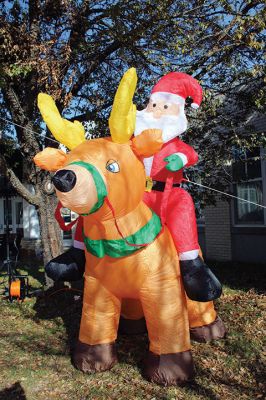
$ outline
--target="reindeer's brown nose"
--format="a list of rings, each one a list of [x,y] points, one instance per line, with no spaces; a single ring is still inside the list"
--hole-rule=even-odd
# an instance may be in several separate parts
[[[53,185],[54,183],[55,188],[61,192],[67,192],[71,191],[74,187],[76,183],[76,174],[71,170],[67,170],[63,169],[56,172],[56,173],[52,179]]]

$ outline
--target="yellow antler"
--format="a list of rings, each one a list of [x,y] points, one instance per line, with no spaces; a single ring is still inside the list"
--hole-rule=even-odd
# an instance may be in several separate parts
[[[85,131],[83,125],[77,121],[71,122],[61,117],[61,116],[52,97],[41,92],[38,96],[38,107],[45,122],[55,138],[61,143],[71,150],[85,140]]]
[[[135,127],[136,115],[136,107],[132,101],[136,87],[137,81],[137,76],[135,68],[130,68],[124,75],[121,80],[115,96],[113,105],[111,113],[109,120],[109,126],[113,142],[124,143],[128,141],[132,135],[134,131]]]

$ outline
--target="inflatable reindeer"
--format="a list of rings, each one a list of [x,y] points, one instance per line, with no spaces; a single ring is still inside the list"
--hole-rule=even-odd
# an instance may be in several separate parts
[[[142,199],[145,188],[145,173],[141,157],[151,156],[161,148],[160,136],[157,131],[147,131],[130,141],[134,128],[135,109],[132,100],[137,80],[135,69],[131,68],[122,78],[115,98],[110,119],[111,137],[85,141],[84,137],[75,137],[80,143],[70,144],[71,151],[67,154],[57,149],[46,149],[35,157],[35,163],[42,168],[56,172],[53,179],[57,195],[63,205],[84,217],[84,238],[86,254],[85,285],[79,339],[73,355],[74,366],[85,372],[91,372],[109,370],[117,361],[115,343],[123,298],[141,302],[147,325],[150,344],[149,351],[143,364],[144,376],[149,380],[164,385],[180,384],[191,379],[195,373],[190,348],[190,327],[217,325],[217,317],[212,303],[197,303],[187,299],[184,292],[180,275],[178,256],[167,226],[163,227],[158,216],[143,203]],[[57,112],[55,105],[49,96],[42,94],[39,100],[47,102],[47,115],[42,114],[45,120]],[[58,132],[68,133],[68,127],[58,126]],[[49,127],[54,133],[56,129],[51,123]]]

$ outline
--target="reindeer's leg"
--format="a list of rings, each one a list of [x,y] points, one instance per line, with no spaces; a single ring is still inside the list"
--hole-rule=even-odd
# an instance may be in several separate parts
[[[135,334],[142,334],[147,332],[146,323],[141,303],[138,299],[128,299],[126,298],[122,300],[121,313],[119,325],[119,333],[124,334],[130,335]]]
[[[193,378],[194,374],[194,367],[190,349],[189,325],[184,291],[179,277],[177,277],[174,269],[170,268],[169,263],[164,257],[164,267],[149,275],[144,285],[141,290],[141,300],[147,325],[150,342],[150,346],[148,356],[144,364],[144,376],[149,380],[165,386],[170,385],[180,384]]]
[[[116,339],[120,313],[121,301],[111,293],[95,278],[86,276],[85,281],[82,315],[80,328],[79,339],[73,355],[73,362],[76,367],[84,372],[104,371],[111,368],[117,361],[116,351],[114,343]]]
[[[189,322],[191,339],[200,342],[207,342],[213,340],[223,339],[226,335],[226,329],[222,321],[215,311],[213,302],[197,302],[193,301],[187,297],[187,303]]]

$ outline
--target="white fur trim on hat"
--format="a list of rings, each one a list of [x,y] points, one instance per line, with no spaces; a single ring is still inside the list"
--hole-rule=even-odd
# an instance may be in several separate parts
[[[195,103],[192,103],[191,106],[193,109],[198,109],[199,107],[199,105]]]
[[[182,97],[181,96],[166,92],[154,92],[156,93],[152,93],[150,97],[150,100],[155,101],[163,101],[176,104],[183,105],[185,104],[185,99]]]

